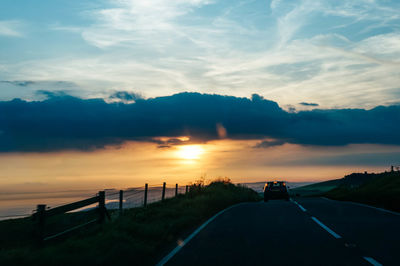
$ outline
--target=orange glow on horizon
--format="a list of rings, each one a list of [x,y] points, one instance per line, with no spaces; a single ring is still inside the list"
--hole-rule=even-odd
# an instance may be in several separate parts
[[[400,152],[400,146],[364,145],[354,145],[342,147],[305,147],[298,145],[288,144],[266,148],[255,148],[259,140],[236,140],[224,139],[195,144],[190,142],[189,137],[179,137],[183,140],[188,140],[187,145],[170,145],[166,147],[160,147],[158,143],[146,142],[129,142],[117,147],[112,146],[97,150],[84,152],[76,151],[69,151],[46,153],[14,153],[0,154],[0,192],[15,192],[75,190],[88,189],[95,191],[106,188],[123,188],[137,186],[142,186],[146,183],[153,184],[159,184],[163,182],[185,184],[193,182],[200,177],[204,176],[209,180],[219,177],[228,177],[234,182],[257,182],[269,180],[284,180],[288,182],[314,182],[340,178],[347,174],[355,172],[377,172],[386,170],[386,166],[350,165],[333,165],[314,164],[314,159],[319,158],[345,155],[384,152]]]

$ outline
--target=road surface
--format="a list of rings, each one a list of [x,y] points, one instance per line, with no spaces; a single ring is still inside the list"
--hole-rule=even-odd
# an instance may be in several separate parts
[[[289,201],[277,200],[266,202],[239,204],[217,216],[188,241],[169,255],[165,265],[263,265],[400,265],[400,215],[351,203],[335,201],[322,198],[299,198]]]

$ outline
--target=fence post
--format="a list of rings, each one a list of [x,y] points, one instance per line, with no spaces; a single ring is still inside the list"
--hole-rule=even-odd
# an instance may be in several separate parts
[[[164,201],[165,197],[166,183],[167,182],[163,182],[162,197],[162,201]]]
[[[37,206],[37,211],[36,213],[38,221],[38,234],[39,242],[42,242],[44,238],[44,233],[45,219],[46,205],[44,204],[40,204],[38,205]]]
[[[99,223],[103,223],[105,218],[105,191],[99,191],[99,219]]]
[[[178,195],[178,184],[176,184],[175,189],[175,197],[179,196]]]
[[[120,215],[122,215],[123,207],[123,190],[120,190],[119,193],[119,211]]]
[[[147,205],[147,201],[148,191],[148,185],[146,182],[145,186],[144,197],[144,207],[148,206]]]
[[[188,185],[186,185],[186,189],[185,194],[189,193],[188,192]]]

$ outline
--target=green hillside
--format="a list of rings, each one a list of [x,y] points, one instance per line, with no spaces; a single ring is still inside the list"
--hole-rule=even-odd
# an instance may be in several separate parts
[[[293,189],[290,190],[290,191],[292,195],[305,196],[316,196],[321,195],[339,186],[342,179],[334,179],[336,180],[331,180],[317,183],[300,187]]]
[[[368,204],[396,211],[400,211],[400,172],[387,172],[379,174],[375,174],[371,179],[358,186],[354,186],[344,183],[341,184],[337,187],[325,193],[325,196],[329,198],[339,200],[354,201]]]

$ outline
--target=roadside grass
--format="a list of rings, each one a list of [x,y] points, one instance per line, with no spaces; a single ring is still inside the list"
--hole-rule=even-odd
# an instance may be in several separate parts
[[[325,193],[324,196],[336,200],[351,201],[363,203],[395,211],[400,212],[400,172],[389,172],[376,175],[373,179],[369,180],[358,187],[354,187],[343,185],[333,189],[330,191]]]
[[[39,247],[35,242],[32,234],[33,226],[32,222],[29,218],[5,221],[0,222],[0,233],[6,233],[0,242],[0,265],[123,265],[127,263],[134,265],[153,265],[189,233],[193,229],[221,210],[236,203],[260,201],[261,197],[254,191],[248,188],[233,184],[228,180],[217,180],[206,186],[194,185],[190,187],[189,193],[144,207],[125,210],[122,216],[116,218],[102,225],[97,225],[81,231],[64,240],[54,241]],[[66,215],[62,215],[58,221],[64,221]],[[9,240],[3,239],[5,235]]]

